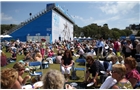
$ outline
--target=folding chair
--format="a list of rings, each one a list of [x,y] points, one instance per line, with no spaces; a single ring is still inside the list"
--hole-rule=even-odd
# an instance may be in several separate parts
[[[42,64],[41,62],[37,61],[34,62],[29,62],[29,68],[37,69],[35,68],[38,66],[40,66],[41,72],[36,72],[36,69],[35,72],[31,71],[33,72],[29,72],[29,73],[31,77],[31,81],[33,76],[38,76],[38,77],[43,75]],[[40,81],[38,79],[37,77],[37,81]],[[32,84],[32,83],[31,82],[31,84]]]
[[[84,71],[84,78],[86,74],[86,60],[84,59],[77,59],[76,58],[75,63],[79,63],[82,64],[80,63],[84,64],[84,67],[74,66],[74,70],[77,71]]]

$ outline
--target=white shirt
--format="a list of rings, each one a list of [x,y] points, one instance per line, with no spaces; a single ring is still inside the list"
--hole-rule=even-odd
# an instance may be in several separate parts
[[[117,81],[117,80],[113,78],[111,77],[113,76],[108,76],[104,82],[99,89],[108,89],[113,85],[118,82]]]
[[[84,53],[84,52],[82,48],[80,47],[79,51],[79,55],[85,54]]]
[[[126,45],[129,47],[126,47],[126,51],[127,53],[131,53],[131,49],[129,48],[133,48],[133,45],[131,44],[127,45],[129,44]]]

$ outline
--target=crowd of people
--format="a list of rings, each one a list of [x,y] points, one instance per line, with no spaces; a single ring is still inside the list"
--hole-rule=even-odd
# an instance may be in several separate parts
[[[139,67],[138,64],[137,58],[135,56],[136,54],[140,54],[140,41],[136,39],[137,40],[105,40],[101,38],[97,40],[86,40],[82,42],[74,41],[57,41],[52,44],[48,43],[47,44],[45,39],[41,39],[41,42],[21,42],[19,39],[15,41],[5,41],[1,43],[1,52],[0,50],[1,56],[1,67],[3,67],[13,62],[16,62],[13,67],[12,69],[8,68],[2,69],[1,74],[1,88],[4,89],[22,89],[22,86],[26,84],[28,80],[32,78],[28,75],[24,77],[26,78],[22,78],[22,76],[28,66],[30,62],[36,61],[41,62],[41,63],[45,61],[49,63],[48,58],[52,58],[52,62],[55,63],[60,64],[60,71],[56,70],[51,70],[44,74],[42,78],[43,84],[43,88],[46,89],[63,89],[64,87],[65,82],[68,82],[70,78],[71,72],[72,67],[74,63],[74,57],[81,59],[85,59],[86,61],[86,71],[85,80],[82,82],[91,85],[92,86],[98,87],[99,83],[101,83],[100,89],[134,89],[140,87],[140,70],[136,68]],[[17,62],[17,55],[23,55],[24,57],[22,61],[23,62]],[[73,87],[67,84],[65,88],[68,89],[73,89]],[[3,52],[7,52],[11,53],[11,57],[7,57],[5,53]],[[32,88],[35,88],[33,89],[39,88],[38,86]],[[4,49],[5,47],[5,51],[3,51]]]

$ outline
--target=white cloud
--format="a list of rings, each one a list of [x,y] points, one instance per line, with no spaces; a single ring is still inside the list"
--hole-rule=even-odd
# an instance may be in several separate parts
[[[15,10],[16,13],[20,12],[18,11],[20,10]]]
[[[17,24],[20,22],[16,20],[11,16],[7,15],[3,13],[0,13],[0,15],[1,23],[6,24],[11,24],[9,23]]]
[[[109,16],[108,20],[113,21],[120,19],[120,16],[114,16],[110,18]]]
[[[1,21],[9,21],[14,19],[10,16],[6,15],[3,13],[1,13],[0,17],[1,15]]]
[[[125,20],[126,22],[131,24],[135,23],[133,24],[139,24],[139,19],[135,17],[132,18],[126,19]]]
[[[78,20],[82,21],[82,23],[88,24],[92,22],[93,21],[93,17],[85,18],[84,18],[80,16],[74,15],[76,16],[72,15],[73,18]]]
[[[106,13],[107,14],[125,14],[129,12],[130,10],[131,12],[131,8],[132,9],[139,3],[137,2],[115,2],[117,3],[111,2],[103,2],[105,3],[101,5],[103,6],[98,7],[102,10],[101,11]]]
[[[113,21],[118,22],[116,21],[120,19],[120,17],[121,16],[117,15],[116,16],[104,18],[105,19],[94,19],[93,17],[85,18],[84,18],[80,16],[71,16],[75,19],[78,19],[75,21],[79,21],[80,23],[78,24],[82,25],[85,25],[85,26],[90,24],[93,23],[97,23],[98,25],[102,25],[106,23],[112,22]],[[82,26],[82,27],[83,27],[84,26]]]

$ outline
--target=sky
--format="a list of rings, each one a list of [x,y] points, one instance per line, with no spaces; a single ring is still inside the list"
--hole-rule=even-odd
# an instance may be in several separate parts
[[[89,25],[93,23],[97,23],[97,25],[103,26],[104,24],[108,24],[109,29],[113,28],[124,29],[130,25],[131,24],[136,24],[136,25],[140,24],[140,1],[122,1],[124,2],[118,1],[75,1],[52,1],[13,1],[1,1],[1,15],[0,13],[1,19],[1,24],[19,24],[24,21],[30,18],[29,12],[30,14],[31,12],[33,16],[34,15],[40,12],[45,9],[47,4],[52,3],[58,3],[63,9],[68,11],[68,12],[73,18],[75,22],[75,24],[79,26],[79,27],[83,27]]]

